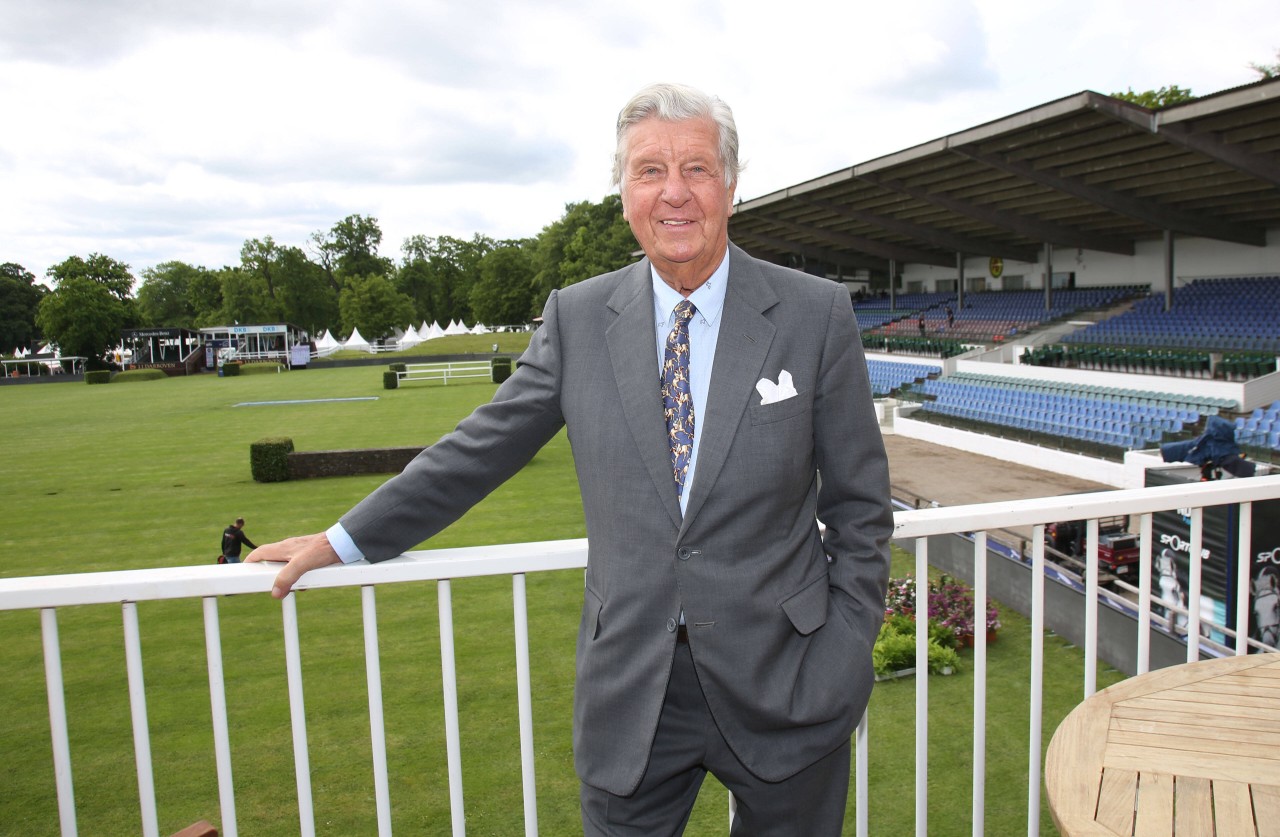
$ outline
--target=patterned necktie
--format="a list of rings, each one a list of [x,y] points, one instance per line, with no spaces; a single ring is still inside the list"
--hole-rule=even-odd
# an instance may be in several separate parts
[[[671,453],[673,473],[678,499],[682,494],[694,439],[694,412],[689,377],[689,321],[696,312],[694,305],[686,299],[675,306],[676,322],[666,341],[663,366],[661,391]]]

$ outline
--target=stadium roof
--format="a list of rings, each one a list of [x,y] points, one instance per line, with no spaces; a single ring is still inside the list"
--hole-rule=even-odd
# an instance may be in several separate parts
[[[798,259],[830,268],[886,270],[890,261],[955,267],[958,254],[1035,262],[1044,244],[1132,255],[1137,241],[1161,239],[1165,232],[1263,247],[1267,228],[1280,228],[1280,78],[1229,90],[1155,111],[1089,90],[737,204],[730,222],[731,239],[758,257],[778,262]]]

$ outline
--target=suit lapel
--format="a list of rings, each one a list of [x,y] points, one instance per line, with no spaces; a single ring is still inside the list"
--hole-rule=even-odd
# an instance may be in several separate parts
[[[733,442],[733,431],[738,427],[759,379],[776,330],[763,313],[778,302],[778,297],[752,259],[740,249],[730,244],[730,272],[709,391],[707,409],[711,432],[699,432],[696,473],[683,520],[682,534],[694,519],[718,478]]]
[[[609,300],[608,307],[618,315],[606,330],[606,341],[625,417],[641,459],[674,525],[679,527],[681,520],[679,504],[675,494],[665,422],[662,411],[657,360],[651,272],[648,259],[642,259],[624,276]]]

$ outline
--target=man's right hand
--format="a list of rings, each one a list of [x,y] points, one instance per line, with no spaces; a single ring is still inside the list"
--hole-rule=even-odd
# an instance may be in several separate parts
[[[271,592],[274,598],[281,599],[288,595],[299,578],[310,570],[342,562],[324,532],[314,534],[296,537],[258,547],[244,559],[246,563],[263,562],[284,562],[285,566],[279,571]]]

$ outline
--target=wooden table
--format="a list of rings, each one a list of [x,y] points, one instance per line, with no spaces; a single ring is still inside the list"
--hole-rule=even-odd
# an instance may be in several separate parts
[[[1046,756],[1045,780],[1050,811],[1061,833],[1067,837],[1127,835],[1172,837],[1280,837],[1280,654],[1257,654],[1174,666],[1122,681],[1085,700],[1067,716],[1054,734]]]

